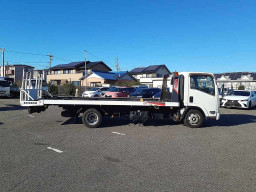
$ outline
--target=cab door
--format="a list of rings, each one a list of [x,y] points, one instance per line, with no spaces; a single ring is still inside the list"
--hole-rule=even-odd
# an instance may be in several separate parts
[[[189,77],[188,98],[188,106],[193,106],[201,108],[204,112],[206,116],[216,116],[219,111],[219,101],[218,90],[214,80],[214,78],[211,74],[207,74],[199,73],[195,74],[191,73]]]

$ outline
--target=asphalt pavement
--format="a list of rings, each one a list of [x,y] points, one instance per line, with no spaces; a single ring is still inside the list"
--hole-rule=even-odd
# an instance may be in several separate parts
[[[132,124],[126,119],[105,119],[102,128],[91,129],[85,128],[80,119],[60,117],[61,108],[51,106],[45,112],[28,115],[26,108],[19,106],[19,99],[0,99],[0,191],[6,192],[11,191],[68,191],[112,191],[187,191],[256,191],[256,110],[221,109],[221,121],[209,120],[203,128],[192,129],[181,125],[176,125],[171,122],[153,122],[146,125]]]

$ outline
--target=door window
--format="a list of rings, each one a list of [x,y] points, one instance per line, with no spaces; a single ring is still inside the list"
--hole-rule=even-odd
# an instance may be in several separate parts
[[[198,91],[204,92],[211,95],[215,95],[215,85],[213,77],[209,75],[191,75],[190,78],[190,88],[193,89],[200,90]]]

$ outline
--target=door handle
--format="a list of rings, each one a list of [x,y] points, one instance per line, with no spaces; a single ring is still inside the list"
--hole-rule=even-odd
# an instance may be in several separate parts
[[[193,103],[193,96],[190,96],[189,101],[191,103]]]

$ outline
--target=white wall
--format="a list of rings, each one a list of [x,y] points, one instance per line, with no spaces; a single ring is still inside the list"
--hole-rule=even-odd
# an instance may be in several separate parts
[[[244,85],[246,89],[247,88],[252,89],[256,89],[256,80],[254,81],[245,81],[247,80],[243,81],[242,80],[240,81],[231,81],[233,80],[221,81],[217,80],[217,84],[219,88],[222,87],[223,83],[225,88],[230,88],[230,90],[233,85],[233,89],[239,89],[237,88],[241,85]]]

